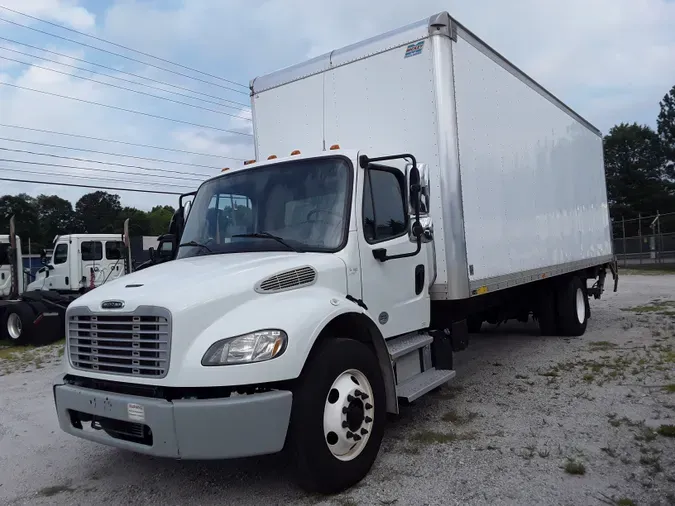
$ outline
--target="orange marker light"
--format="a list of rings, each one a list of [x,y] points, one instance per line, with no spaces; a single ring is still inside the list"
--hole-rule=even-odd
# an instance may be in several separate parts
[[[330,147],[330,150],[336,150],[340,149],[340,146],[337,144],[335,144]]]
[[[291,152],[291,156],[298,155],[302,153],[298,150],[295,150]]]
[[[248,160],[244,162],[244,166],[245,165],[251,164],[256,162],[256,160]]]
[[[278,157],[275,155],[269,155],[267,159],[270,160],[275,159]]]
[[[227,171],[229,170],[229,166],[228,168],[224,168],[220,171],[223,172]]]

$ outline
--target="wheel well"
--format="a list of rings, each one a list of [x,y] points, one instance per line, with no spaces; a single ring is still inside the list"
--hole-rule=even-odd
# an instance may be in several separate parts
[[[387,412],[398,414],[398,403],[392,365],[385,339],[375,324],[367,315],[360,313],[346,313],[337,316],[324,327],[319,334],[308,356],[306,363],[310,362],[322,343],[327,339],[342,338],[351,338],[368,345],[375,354],[378,360],[385,384]]]

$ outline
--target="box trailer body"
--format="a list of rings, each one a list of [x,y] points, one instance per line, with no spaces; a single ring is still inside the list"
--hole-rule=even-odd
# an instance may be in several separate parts
[[[322,151],[334,144],[367,152],[370,156],[403,152],[413,154],[429,168],[431,212],[434,224],[437,273],[431,296],[438,300],[457,300],[613,261],[613,255],[603,159],[602,133],[445,13],[435,17],[254,80],[252,86],[256,158],[264,160],[268,155]]]
[[[64,372],[53,387],[60,428],[73,436],[151,455],[184,459],[222,459],[274,453],[286,448],[293,454],[297,478],[305,489],[328,493],[344,490],[365,477],[379,452],[387,413],[399,413],[399,404],[412,402],[455,377],[454,358],[483,323],[536,319],[544,335],[582,336],[590,316],[589,297],[601,297],[607,270],[618,280],[610,235],[601,138],[597,130],[453,20],[446,12],[403,28],[251,81],[256,158],[204,182],[195,194],[187,216],[181,200],[173,220],[177,258],[125,276],[81,296],[68,307]]]

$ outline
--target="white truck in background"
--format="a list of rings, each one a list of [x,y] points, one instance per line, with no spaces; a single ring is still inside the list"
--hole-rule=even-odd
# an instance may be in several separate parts
[[[18,345],[40,345],[52,343],[64,336],[65,310],[69,303],[85,292],[124,275],[128,267],[125,257],[126,247],[123,234],[69,234],[57,236],[54,240],[52,258],[42,257],[43,265],[37,272],[33,281],[28,283],[28,277],[23,267],[21,243],[20,237],[14,233],[14,217],[10,221],[10,235],[0,235],[0,340],[7,340]]]
[[[379,452],[387,413],[398,413],[400,402],[410,402],[454,378],[454,353],[467,347],[469,331],[477,332],[482,324],[536,318],[544,335],[582,336],[590,316],[589,297],[601,297],[608,269],[619,282],[611,238],[600,132],[444,12],[402,28],[251,81],[256,160],[208,180],[199,187],[180,237],[176,259],[108,283],[74,301],[68,308],[65,371],[53,387],[60,428],[75,436],[145,454],[182,459],[221,459],[291,451],[302,487],[329,494],[352,486],[367,474]]]

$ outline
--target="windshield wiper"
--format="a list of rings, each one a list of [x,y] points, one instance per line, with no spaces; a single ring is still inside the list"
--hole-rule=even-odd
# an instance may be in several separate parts
[[[213,252],[209,247],[193,240],[188,242],[179,244],[178,248],[187,246],[192,247],[199,247],[206,250],[210,253],[214,253]]]
[[[231,237],[238,237],[247,238],[245,237],[254,238],[265,238],[274,240],[283,245],[289,249],[295,252],[301,252],[301,251],[289,244],[287,241],[280,237],[266,232],[256,232],[258,233],[236,234]]]

